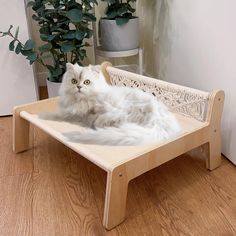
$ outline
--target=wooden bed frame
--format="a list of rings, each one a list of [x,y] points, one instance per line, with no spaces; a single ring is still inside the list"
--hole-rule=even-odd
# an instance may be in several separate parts
[[[224,92],[219,90],[213,91],[209,93],[143,76],[139,75],[112,67],[108,62],[104,62],[101,67],[107,81],[112,84],[118,86],[124,86],[137,87],[152,94],[165,103],[173,113],[174,112],[182,127],[183,131],[177,138],[163,142],[157,145],[143,146],[108,146],[90,145],[68,142],[61,133],[63,132],[80,130],[80,127],[69,123],[63,122],[43,120],[38,118],[37,113],[57,110],[57,104],[58,98],[52,98],[16,107],[14,110],[13,121],[14,131],[13,150],[17,153],[29,149],[29,127],[30,123],[40,128],[50,135],[92,162],[107,172],[107,179],[103,225],[109,230],[121,223],[125,218],[127,190],[129,181],[154,168],[184,153],[204,144],[208,144],[206,166],[210,171],[219,166],[221,161],[221,118],[224,100]]]

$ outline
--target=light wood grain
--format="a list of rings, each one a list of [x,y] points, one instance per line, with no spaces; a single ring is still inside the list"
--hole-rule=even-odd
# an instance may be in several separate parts
[[[109,75],[107,71],[107,67],[110,66],[111,66],[113,65],[109,62],[103,62],[101,65],[101,70],[105,78],[107,83],[110,84],[111,84],[110,76]]]
[[[34,153],[34,150],[32,149],[27,152],[20,153],[19,155],[15,155],[12,151],[12,138],[13,140],[12,131],[12,118],[10,117],[2,117],[0,121],[0,178],[4,176],[18,175],[21,174],[27,173],[31,173],[33,169],[33,161],[32,157]],[[33,137],[31,132],[31,144],[33,141]]]
[[[105,203],[104,210],[103,225],[109,230],[113,228],[119,224],[125,219],[126,209],[126,201],[128,188],[128,184],[129,180],[128,181],[127,175],[124,169],[118,168],[117,167],[114,171],[110,172],[107,173],[107,179],[106,190]]]
[[[106,183],[106,172],[69,149],[38,129],[34,129],[34,151],[29,150],[23,154],[30,154],[21,158],[21,162],[15,162],[15,158],[19,156],[10,152],[11,146],[9,140],[11,136],[11,130],[10,125],[12,121],[12,117],[0,118],[0,128],[5,132],[0,134],[0,147],[1,153],[0,160],[8,171],[0,168],[0,212],[0,235],[8,236],[17,235],[51,236],[56,235],[95,235],[128,235],[198,235],[209,236],[236,235],[236,167],[224,158],[221,166],[212,172],[207,171],[205,167],[205,160],[201,151],[181,156],[154,169],[129,182],[127,201],[127,207],[126,220],[121,224],[109,232],[103,229],[102,222]],[[31,157],[34,164],[34,169],[28,162]],[[10,168],[11,164],[16,167]]]
[[[15,153],[21,152],[26,150],[30,148],[30,142],[29,135],[30,135],[29,131],[30,125],[28,121],[24,119],[23,120],[19,113],[23,110],[29,112],[29,113],[33,113],[37,112],[37,113],[41,112],[45,112],[49,111],[53,112],[53,111],[57,110],[58,106],[57,102],[59,98],[50,98],[52,99],[48,99],[35,102],[18,106],[14,108],[13,117],[13,149]],[[47,104],[46,106],[44,105]]]
[[[221,152],[220,127],[221,115],[223,107],[224,95],[223,91],[213,91],[210,95],[208,113],[206,122],[199,122],[194,119],[183,116],[179,114],[176,117],[182,125],[183,132],[176,138],[161,143],[156,145],[144,146],[126,147],[87,145],[69,142],[61,133],[79,130],[80,132],[81,127],[69,123],[54,121],[49,121],[38,118],[37,113],[44,111],[55,111],[57,108],[57,98],[45,100],[38,102],[17,107],[14,111],[14,135],[14,143],[13,147],[16,153],[25,150],[29,147],[29,122],[38,127],[73,150],[82,155],[95,164],[107,171],[107,183],[103,223],[106,228],[110,229],[121,223],[125,218],[125,211],[127,190],[129,181],[152,169],[157,167],[166,162],[171,160],[184,153],[203,144],[209,143],[208,149],[207,166],[210,170],[214,169],[220,165]],[[114,155],[115,159],[110,158]]]
[[[36,235],[53,235],[47,232],[54,232],[54,235],[100,235],[104,233],[104,232],[94,199],[93,193],[89,183],[87,174],[83,167],[83,159],[78,157],[77,158],[75,163],[73,156],[68,149],[66,149],[69,160],[64,168],[65,169],[55,168],[49,172],[41,172],[34,175],[34,190],[33,207],[34,231]]]
[[[209,122],[209,127],[210,125],[209,132],[210,138],[208,144],[208,153],[206,161],[206,165],[208,169],[212,170],[216,168],[220,165],[221,161],[221,119],[223,110],[224,98],[224,92],[222,91],[216,91],[212,93],[211,92],[210,98],[208,99],[210,99],[207,117],[207,122]]]
[[[0,212],[0,235],[6,236],[19,235],[32,235],[33,233],[32,203],[33,190],[32,187],[32,174],[18,174],[20,175],[9,176],[5,176],[0,178]]]
[[[91,145],[69,142],[61,133],[81,131],[84,128],[69,122],[45,120],[40,119],[37,114],[31,114],[32,110],[28,112],[24,111],[25,107],[21,108],[20,116],[41,129],[53,137],[80,154],[106,171],[111,171],[115,168],[144,154],[152,156],[159,155],[163,157],[156,160],[156,165],[160,164],[177,156],[191,149],[209,141],[209,135],[208,124],[197,121],[191,118],[180,115],[175,115],[182,128],[182,131],[177,138],[164,141],[160,143],[150,145],[130,146],[113,146]],[[160,154],[160,152],[168,152],[168,157]],[[45,110],[47,111],[51,108],[48,108],[45,102]],[[35,106],[33,109],[37,113]],[[173,149],[173,151],[168,151]]]
[[[221,117],[224,101],[224,91],[216,90],[209,93],[192,89],[169,83],[168,86],[172,88],[178,87],[178,91],[185,92],[186,88],[191,93],[204,94],[207,105],[205,111],[207,114],[206,120],[198,121],[193,114],[175,114],[181,126],[182,132],[176,137],[154,145],[122,147],[112,146],[90,145],[86,145],[78,143],[73,143],[69,141],[64,137],[63,133],[68,132],[80,132],[83,127],[66,122],[51,121],[40,119],[37,114],[43,111],[49,111],[53,112],[58,109],[57,104],[58,98],[50,99],[20,106],[14,109],[13,124],[13,151],[20,152],[29,149],[29,124],[31,123],[68,147],[103,169],[107,172],[107,180],[103,224],[109,230],[117,226],[125,219],[126,205],[126,201],[129,181],[193,149],[202,145],[208,145],[207,152],[206,165],[208,169],[212,170],[220,166],[221,154],[221,139],[220,134]],[[108,70],[111,66],[106,62],[102,64],[101,69],[107,81],[110,81]],[[117,76],[124,75],[137,77],[138,75],[115,69]],[[138,79],[142,81],[148,80],[154,83],[167,83],[162,81],[156,81],[149,77],[138,76]],[[190,106],[196,106],[192,102]]]

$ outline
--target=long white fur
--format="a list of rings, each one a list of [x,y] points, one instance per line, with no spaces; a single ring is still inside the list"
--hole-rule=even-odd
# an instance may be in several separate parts
[[[77,64],[73,65],[67,62],[67,70],[64,76],[62,85],[60,89],[59,112],[50,114],[46,113],[40,114],[40,118],[49,119],[69,120],[72,122],[78,122],[87,127],[86,132],[72,132],[64,134],[70,141],[89,144],[116,145],[138,145],[158,143],[174,137],[180,133],[181,129],[175,117],[164,104],[156,100],[154,96],[139,89],[133,88],[112,86],[107,84],[101,72],[97,72],[97,67],[90,66],[88,67],[81,67]],[[79,82],[76,84],[72,84],[72,79],[75,79]],[[85,85],[84,80],[89,80],[91,84]],[[79,90],[78,86],[82,87]]]

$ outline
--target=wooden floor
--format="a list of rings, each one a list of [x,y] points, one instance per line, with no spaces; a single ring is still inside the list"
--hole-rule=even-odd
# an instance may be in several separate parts
[[[125,222],[110,232],[106,231],[102,226],[102,218],[105,189],[106,173],[97,167],[64,146],[38,129],[32,129],[32,141],[34,148],[26,152],[16,155],[12,153],[12,117],[0,118],[0,236],[26,236],[30,235],[41,236],[50,236],[125,235],[129,236],[144,235],[195,235],[199,236],[236,235],[236,168],[228,161],[224,159],[221,167],[211,172],[205,170],[205,163],[201,156],[195,157],[187,155],[182,156],[151,171],[130,182],[129,187],[127,205],[127,218]]]

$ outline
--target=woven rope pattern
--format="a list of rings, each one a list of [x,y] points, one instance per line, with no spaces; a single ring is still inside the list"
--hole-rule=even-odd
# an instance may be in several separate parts
[[[183,115],[191,117],[199,121],[204,122],[206,119],[206,115],[209,96],[209,93],[204,92],[197,90],[159,80],[135,74],[111,67],[108,67],[107,70],[110,76],[111,81],[113,85],[120,86],[124,86],[142,89],[143,91],[151,93],[155,97],[169,107],[169,109],[173,112],[179,113]]]

